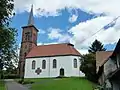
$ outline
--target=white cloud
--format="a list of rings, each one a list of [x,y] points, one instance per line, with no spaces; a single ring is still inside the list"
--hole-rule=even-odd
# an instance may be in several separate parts
[[[38,46],[43,44],[44,43],[40,42],[36,44],[38,45]]]
[[[86,54],[88,54],[88,50],[86,49],[77,49],[78,53],[79,51],[81,55]]]
[[[49,38],[52,39],[56,38],[57,39],[60,41],[60,39],[63,39],[63,36],[65,36],[74,44],[77,49],[85,48],[85,51],[91,43],[96,39],[97,39],[106,44],[117,42],[118,38],[119,40],[120,34],[119,36],[120,30],[120,19],[118,19],[115,26],[110,28],[107,30],[102,30],[98,33],[92,37],[90,36],[105,25],[109,23],[114,17],[119,16],[120,16],[120,10],[118,10],[120,6],[119,7],[120,0],[53,0],[25,0],[27,1],[21,0],[15,0],[15,10],[17,13],[20,12],[29,11],[30,9],[31,4],[35,5],[34,6],[34,14],[38,16],[41,15],[47,16],[52,15],[52,16],[59,15],[59,10],[64,8],[67,7],[70,9],[73,8],[79,8],[89,13],[102,13],[106,14],[106,17],[100,17],[86,21],[86,22],[79,23],[79,24],[71,28],[69,31],[70,32],[73,34],[73,37],[69,37],[69,34],[67,37],[67,34],[65,35],[62,35],[60,31],[54,30],[49,33]],[[68,20],[72,21],[76,21],[75,18],[77,17],[73,16]],[[85,42],[82,43],[83,40],[85,39],[88,38]],[[90,37],[92,38],[89,38]]]
[[[117,42],[120,36],[119,33],[120,33],[120,29],[118,30],[119,29],[115,29],[117,28],[115,27],[120,28],[120,26],[119,26],[116,24],[120,22],[119,18],[117,21],[115,26],[108,29],[106,30],[100,28],[102,28],[107,24],[113,20],[113,17],[109,17],[107,16],[105,17],[100,17],[92,19],[82,23],[80,23],[74,27],[73,27],[68,31],[73,34],[73,36],[71,40],[72,43],[76,45],[75,46],[79,49],[83,49],[81,48],[87,49],[88,47],[89,46],[90,46],[95,39],[97,39],[103,43],[104,44],[114,44],[114,42]],[[96,35],[93,35],[94,34]]]
[[[61,34],[60,32],[62,31],[59,29],[53,28],[49,28],[48,30],[50,33],[48,35],[49,38],[53,40],[53,39],[57,39],[63,36]]]
[[[41,34],[45,34],[46,32],[44,30],[40,29],[37,29],[40,31],[37,33]]]
[[[48,38],[52,40],[57,39],[59,43],[60,42],[70,42],[71,36],[67,33],[63,33],[62,30],[61,30],[57,28],[49,28],[48,31],[49,31],[48,36]]]
[[[73,15],[69,18],[69,22],[72,23],[76,21],[78,17],[77,15]]]
[[[59,38],[58,42],[64,42],[69,43],[71,38],[72,37],[68,34],[60,34],[63,35]]]
[[[30,5],[33,4],[34,6],[34,11],[36,15],[56,15],[58,14],[58,10],[61,9],[65,8],[66,7],[79,8],[85,11],[89,12],[100,13],[104,13],[108,15],[117,16],[119,16],[120,15],[119,6],[120,0],[53,0],[55,1],[51,0],[25,0],[27,1],[21,0],[15,0],[15,11],[19,12],[28,11],[29,8],[30,10]],[[40,8],[40,10],[39,11],[36,9]]]
[[[38,46],[41,45],[47,45],[54,44],[58,44],[60,42],[55,42],[43,43],[42,42],[37,44]]]

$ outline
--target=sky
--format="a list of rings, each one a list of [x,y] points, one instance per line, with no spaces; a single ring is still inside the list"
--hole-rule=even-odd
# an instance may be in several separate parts
[[[109,51],[114,50],[116,44],[120,37],[120,17],[119,19],[120,13],[119,6],[120,0],[14,0],[14,11],[16,14],[12,18],[11,26],[17,29],[18,33],[17,40],[17,44],[20,45],[21,43],[22,32],[22,28],[20,27],[26,26],[28,22],[29,13],[31,8],[32,3],[33,4],[34,22],[34,24],[39,31],[38,34],[38,45],[52,44],[61,43],[69,43],[67,42],[74,44],[74,47],[82,54],[86,54],[88,50],[89,47],[95,39],[99,40],[103,43],[105,48]]]

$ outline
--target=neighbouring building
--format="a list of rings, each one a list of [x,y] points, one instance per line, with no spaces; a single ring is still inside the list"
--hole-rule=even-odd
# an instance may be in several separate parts
[[[97,71],[100,73],[100,77],[99,80],[102,80],[102,84],[100,81],[100,83],[104,88],[106,90],[120,90],[120,40],[119,40],[112,54],[105,60],[103,64],[102,63],[100,68],[102,68],[102,70]]]
[[[69,43],[54,44],[48,45],[43,45],[37,46],[37,37],[38,29],[34,26],[33,13],[33,8],[32,6],[29,18],[28,25],[23,27],[22,38],[20,53],[19,64],[19,74],[21,77],[28,78],[38,78],[53,77],[64,76],[68,77],[73,76],[84,76],[84,75],[80,70],[79,68],[81,64],[80,65],[80,60],[81,54],[73,47],[75,46]]]
[[[103,64],[106,62],[110,55],[112,55],[113,51],[97,51],[96,54],[96,73],[99,74],[99,78],[98,81],[101,86],[104,82],[104,75],[103,71],[104,69]]]

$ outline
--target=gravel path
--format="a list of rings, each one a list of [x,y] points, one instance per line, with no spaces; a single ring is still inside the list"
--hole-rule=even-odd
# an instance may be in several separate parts
[[[19,84],[12,79],[5,79],[6,86],[7,90],[30,90],[28,88],[20,84]]]

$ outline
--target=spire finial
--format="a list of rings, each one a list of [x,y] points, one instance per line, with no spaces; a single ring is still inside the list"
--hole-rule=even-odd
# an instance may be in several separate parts
[[[30,15],[29,16],[28,25],[33,25],[34,23],[33,10],[33,5],[32,3],[31,8]]]

